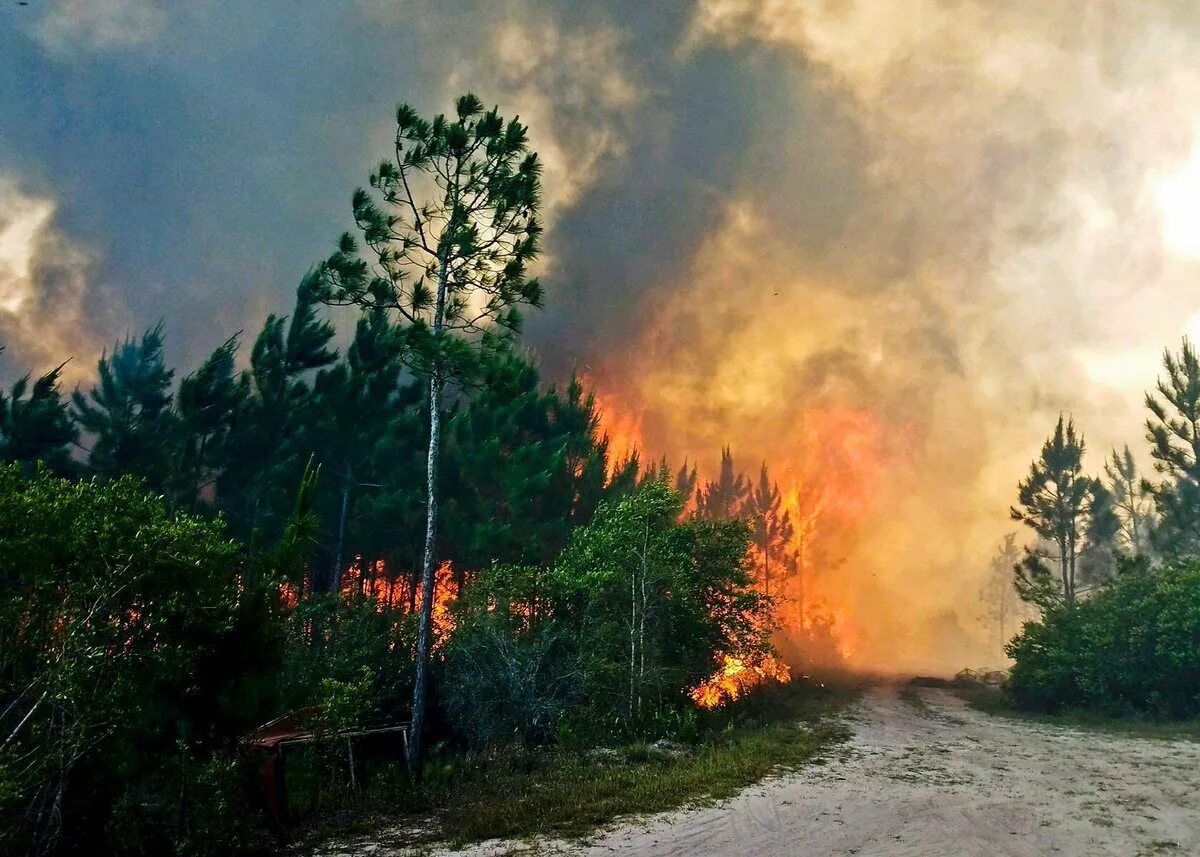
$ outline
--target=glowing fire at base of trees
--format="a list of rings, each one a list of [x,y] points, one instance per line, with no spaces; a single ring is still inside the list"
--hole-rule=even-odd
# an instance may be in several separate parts
[[[722,667],[708,679],[691,690],[689,695],[698,707],[705,709],[713,709],[738,699],[758,687],[770,683],[788,683],[791,679],[791,672],[788,666],[777,658],[769,654],[760,658],[757,663],[751,664],[732,656],[725,655]]]

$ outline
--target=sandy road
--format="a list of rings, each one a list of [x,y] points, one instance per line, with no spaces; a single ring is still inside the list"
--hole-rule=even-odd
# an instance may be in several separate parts
[[[873,688],[847,717],[856,734],[825,763],[760,784],[717,806],[676,812],[616,827],[586,845],[542,844],[537,852],[578,855],[706,855],[710,857],[757,857],[761,855],[971,855],[1089,855],[1200,854],[1200,744],[1095,734],[998,718],[972,710],[950,692],[936,689],[904,689],[895,685]],[[515,853],[513,844],[489,843],[468,850],[473,856]]]

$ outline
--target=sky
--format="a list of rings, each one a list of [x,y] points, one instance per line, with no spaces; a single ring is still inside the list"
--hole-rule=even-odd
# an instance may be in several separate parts
[[[269,312],[286,313],[297,282],[349,226],[349,196],[386,152],[397,101],[434,114],[467,89],[525,121],[546,166],[546,309],[530,317],[525,341],[550,380],[581,370],[635,429],[650,453],[711,464],[726,443],[748,470],[769,459],[784,482],[799,480],[822,418],[857,428],[842,458],[860,456],[884,473],[871,481],[862,534],[826,593],[856,611],[864,660],[885,661],[901,646],[919,666],[976,637],[977,592],[1019,479],[1060,412],[1072,413],[1090,442],[1092,470],[1111,445],[1129,442],[1144,460],[1142,392],[1154,383],[1162,351],[1200,327],[1200,13],[1191,2],[1120,0],[1079,4],[982,0],[669,0],[593,3],[348,0],[330,3],[127,0],[0,0],[0,346],[0,379],[70,360],[67,378],[86,381],[103,347],[162,320],[171,361],[187,368],[238,329],[252,335]]]

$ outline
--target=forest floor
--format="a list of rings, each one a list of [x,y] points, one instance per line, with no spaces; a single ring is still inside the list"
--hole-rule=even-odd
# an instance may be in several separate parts
[[[1200,853],[1200,743],[1096,731],[991,715],[972,707],[947,689],[885,683],[868,689],[858,703],[841,717],[854,736],[834,750],[828,762],[771,778],[719,803],[623,822],[585,841],[487,842],[459,852],[426,848],[414,853],[448,855],[554,854],[587,855],[629,854],[749,857],[780,854],[843,855],[1135,855]],[[385,855],[412,853],[359,839],[351,853]]]

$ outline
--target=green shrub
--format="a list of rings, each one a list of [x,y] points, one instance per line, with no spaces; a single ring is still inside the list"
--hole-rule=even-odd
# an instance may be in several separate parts
[[[232,772],[213,752],[229,745],[254,712],[253,666],[267,659],[262,642],[271,618],[260,611],[265,602],[243,577],[239,550],[224,537],[220,523],[168,513],[162,501],[128,478],[109,483],[64,481],[40,471],[27,478],[17,467],[0,467],[0,729],[8,744],[0,765],[0,848],[6,853],[84,848],[92,853],[198,853],[228,850],[215,840],[230,830]]]
[[[1045,713],[1068,709],[1089,709],[1115,715],[1138,714],[1183,718],[1200,715],[1200,567],[1188,565],[1153,571],[1137,568],[1125,572],[1086,601],[1048,611],[1041,621],[1028,623],[1006,649],[1015,662],[1007,687],[1016,706]]]

